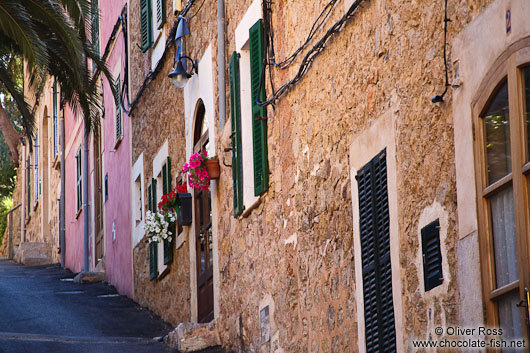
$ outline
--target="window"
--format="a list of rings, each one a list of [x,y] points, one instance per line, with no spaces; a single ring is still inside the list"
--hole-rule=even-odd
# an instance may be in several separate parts
[[[488,324],[498,326],[504,330],[503,338],[518,338],[524,336],[525,313],[520,307],[528,305],[526,290],[530,285],[527,273],[529,268],[527,236],[528,232],[530,171],[530,124],[528,107],[530,103],[530,66],[516,64],[524,58],[530,63],[530,56],[523,50],[512,55],[500,66],[506,70],[495,70],[504,76],[490,78],[490,86],[474,107],[474,123],[477,167],[477,192],[479,196],[478,210],[479,216],[479,236],[485,301]]]
[[[160,31],[164,26],[166,19],[166,0],[140,0],[141,42],[141,48],[143,52],[146,52],[153,44],[157,42],[158,38],[161,34]]]
[[[108,178],[108,174],[105,175],[104,184],[104,200],[105,202],[108,201],[109,193],[109,187]]]
[[[58,145],[59,141],[58,136],[58,120],[59,100],[58,89],[57,85],[57,81],[55,79],[53,86],[53,141],[53,157],[56,158],[58,154]]]
[[[35,203],[38,200],[40,193],[39,166],[39,132],[37,131],[35,135],[34,144],[34,199]]]
[[[261,107],[257,104],[258,96],[262,102],[265,98],[265,86],[261,77],[264,54],[264,40],[260,1],[254,1],[236,30],[236,50],[230,58],[230,94],[232,134],[231,134],[233,178],[234,216],[239,216],[246,209],[251,209],[259,200],[259,196],[265,193],[268,189],[269,179],[267,141],[267,112],[265,107]],[[254,24],[249,28],[247,23]]]
[[[100,53],[99,29],[99,15],[100,17],[99,8],[99,0],[91,0],[91,10],[92,14],[91,21],[91,29],[92,45],[95,52],[99,57]],[[93,69],[94,71],[96,66],[93,62]]]
[[[442,260],[440,241],[440,223],[438,219],[421,229],[422,247],[422,256],[423,266],[424,286],[426,292],[442,284],[443,283]]]
[[[360,238],[362,262],[362,271],[366,348],[367,353],[376,352],[396,352],[396,334],[395,330],[392,285],[392,273],[390,257],[390,227],[387,185],[386,150],[383,150],[359,171],[356,177],[358,184]]]
[[[115,136],[116,142],[120,140],[123,136],[123,132],[122,113],[122,109],[120,105],[120,103],[117,104],[119,105],[115,105]],[[121,77],[119,74],[116,80],[117,91],[121,94]]]
[[[83,199],[82,198],[82,164],[81,147],[79,147],[78,151],[75,158],[76,158],[76,191],[77,209],[78,213],[81,210],[82,206]]]

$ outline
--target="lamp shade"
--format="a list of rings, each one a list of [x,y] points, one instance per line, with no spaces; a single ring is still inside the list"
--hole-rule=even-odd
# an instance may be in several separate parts
[[[188,80],[191,76],[189,73],[187,73],[181,60],[178,60],[178,62],[176,68],[167,76],[171,78],[172,84],[176,86],[178,88],[183,88],[186,84]]]
[[[181,17],[178,24],[175,36],[175,39],[176,41],[185,36],[190,35],[190,31],[188,26],[187,23],[187,19],[183,17]]]

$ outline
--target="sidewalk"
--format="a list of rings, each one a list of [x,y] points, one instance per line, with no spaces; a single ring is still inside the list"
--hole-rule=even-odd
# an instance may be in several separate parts
[[[80,285],[72,282],[73,274],[57,265],[39,266],[22,266],[7,260],[0,260],[0,353],[27,352],[49,353],[74,352],[114,353],[173,352],[169,347],[154,340],[165,335],[173,328],[148,310],[139,306],[129,298],[118,295],[112,286],[102,283]]]

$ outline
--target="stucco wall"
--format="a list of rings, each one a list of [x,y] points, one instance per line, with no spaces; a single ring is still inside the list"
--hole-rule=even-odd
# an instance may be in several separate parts
[[[113,284],[121,294],[133,297],[131,220],[130,187],[129,183],[131,167],[129,118],[126,113],[122,111],[122,133],[123,137],[120,143],[116,145],[116,129],[115,104],[108,81],[104,79],[104,98],[106,116],[103,122],[103,143],[102,180],[104,185],[106,175],[108,175],[108,201],[104,200],[105,264],[106,280]],[[109,1],[100,1],[102,46],[105,47],[126,1]],[[123,31],[120,30],[106,64],[114,75],[120,74],[122,85],[125,79],[126,59]],[[115,239],[113,239],[113,223],[114,221]],[[129,104],[125,99],[125,105]]]

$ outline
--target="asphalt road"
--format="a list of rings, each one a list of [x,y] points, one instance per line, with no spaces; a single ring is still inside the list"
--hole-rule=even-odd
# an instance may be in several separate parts
[[[80,285],[72,282],[73,274],[57,265],[45,266],[26,266],[18,265],[6,260],[0,260],[0,353],[89,353],[115,353],[172,352],[167,346],[153,339],[164,336],[171,330],[170,326],[148,310],[139,306],[127,297],[117,295],[116,290],[111,286],[101,283]]]

